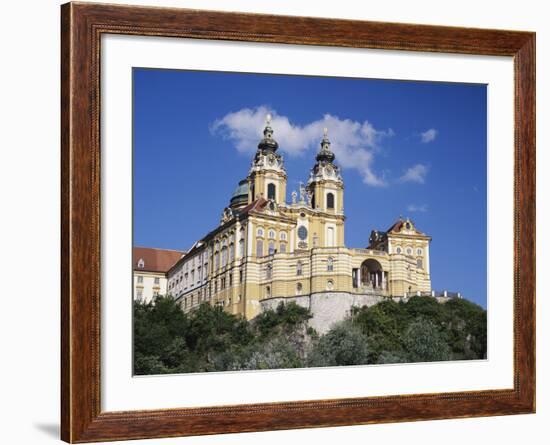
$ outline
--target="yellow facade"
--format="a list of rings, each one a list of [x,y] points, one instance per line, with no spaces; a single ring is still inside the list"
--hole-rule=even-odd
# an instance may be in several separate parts
[[[286,190],[287,177],[281,155],[277,153],[278,146],[268,121],[247,178],[241,181],[228,206],[223,212],[220,225],[195,244],[192,249],[168,272],[168,293],[177,298],[183,310],[189,311],[203,302],[222,306],[229,312],[250,319],[259,314],[270,301],[299,301],[319,295],[326,299],[344,298],[359,305],[366,298],[402,297],[419,292],[423,294],[431,292],[429,265],[429,245],[431,238],[415,229],[413,221],[400,219],[385,232],[372,231],[368,248],[348,248],[345,244],[344,185],[326,131],[307,183],[287,201]]]

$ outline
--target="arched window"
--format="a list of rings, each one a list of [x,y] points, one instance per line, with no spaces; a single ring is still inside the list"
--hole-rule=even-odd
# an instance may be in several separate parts
[[[285,240],[287,239],[287,235],[286,232],[280,232],[280,238],[281,240]]]
[[[271,288],[270,286],[266,286],[266,297],[270,297],[271,295]]]
[[[423,260],[420,258],[418,258],[417,261],[417,268],[419,269],[423,269]]]
[[[407,255],[412,255],[412,249],[411,248],[407,248]]]
[[[258,257],[262,257],[263,255],[263,241],[259,239],[256,242],[256,256]]]
[[[275,237],[275,231],[273,230],[269,230],[268,232],[268,236],[270,239],[274,239]]]
[[[235,250],[234,245],[232,242],[229,247],[229,255],[230,261],[233,261],[235,256]]]
[[[244,240],[242,237],[239,241],[239,249],[238,254],[240,257],[244,256]]]
[[[267,188],[268,200],[276,200],[276,188],[275,184],[271,183],[269,183]]]
[[[296,294],[299,295],[302,293],[302,283],[297,283],[296,288]]]
[[[223,247],[221,253],[222,263],[222,267],[225,267],[227,264],[227,248],[225,247]]]
[[[275,252],[275,247],[274,242],[269,242],[268,249],[268,253],[269,255],[273,255]]]
[[[416,253],[418,256],[422,256],[423,252],[422,249],[418,248],[416,252]]]
[[[314,210],[316,208],[316,204],[315,195],[316,194],[312,193],[311,198],[311,205]]]
[[[301,261],[298,261],[296,265],[296,274],[297,276],[301,276],[303,273],[303,266]]]
[[[332,272],[334,269],[334,261],[332,257],[329,257],[327,261],[327,271]]]
[[[258,228],[257,231],[257,236],[262,237],[263,237],[264,233],[264,232],[262,228]]]
[[[270,264],[268,264],[266,268],[266,279],[270,280],[272,277],[272,265]]]
[[[402,251],[401,247],[397,247],[396,249],[396,253],[399,254],[403,253],[402,252]]]
[[[334,194],[332,193],[328,193],[327,196],[327,208],[330,209],[334,209]]]

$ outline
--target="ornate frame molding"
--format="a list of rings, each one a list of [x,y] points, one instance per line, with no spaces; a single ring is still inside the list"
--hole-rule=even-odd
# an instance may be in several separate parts
[[[70,443],[254,431],[528,413],[535,412],[535,33],[297,17],[84,3],[69,3],[61,6],[61,172],[61,234],[61,331],[61,421],[61,438]],[[500,390],[254,404],[218,407],[119,412],[102,412],[100,408],[100,153],[99,136],[101,35],[106,33],[276,43],[508,56],[515,58],[515,102],[514,329],[514,389]]]

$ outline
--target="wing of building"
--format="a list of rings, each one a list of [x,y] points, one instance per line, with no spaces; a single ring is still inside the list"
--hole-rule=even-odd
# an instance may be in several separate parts
[[[167,273],[170,269],[186,252],[181,251],[141,247],[134,247],[132,260],[133,264],[133,291],[134,299],[138,299],[142,301],[148,302],[158,295],[166,295],[168,282]]]
[[[185,312],[204,302],[223,306],[228,312],[252,319],[264,309],[276,307],[281,301],[293,301],[310,309],[314,315],[313,326],[323,331],[333,322],[344,317],[351,307],[374,304],[384,298],[431,292],[429,261],[429,246],[431,238],[417,229],[411,220],[399,218],[387,231],[372,231],[368,248],[350,248],[345,244],[344,182],[331,147],[326,128],[306,184],[291,193],[291,201],[287,202],[287,174],[268,118],[264,131],[246,178],[240,181],[221,217],[219,225],[203,237],[168,271],[168,293],[176,298]]]

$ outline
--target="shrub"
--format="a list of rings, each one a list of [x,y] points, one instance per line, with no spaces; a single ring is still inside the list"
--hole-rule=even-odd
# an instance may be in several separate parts
[[[423,318],[420,318],[410,324],[405,333],[403,341],[409,362],[419,362],[442,361],[450,359],[450,349],[434,323]]]
[[[316,342],[309,356],[309,366],[332,366],[355,365],[364,364],[368,363],[368,354],[367,337],[363,334],[359,328],[349,321],[345,321],[338,324]]]

